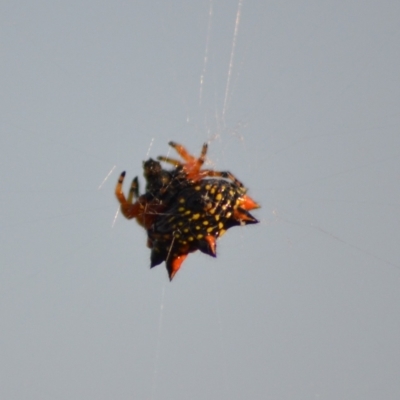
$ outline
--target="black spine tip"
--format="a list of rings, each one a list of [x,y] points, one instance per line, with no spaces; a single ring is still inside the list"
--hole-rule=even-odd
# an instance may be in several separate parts
[[[121,177],[125,177],[126,171],[124,171],[121,173]]]

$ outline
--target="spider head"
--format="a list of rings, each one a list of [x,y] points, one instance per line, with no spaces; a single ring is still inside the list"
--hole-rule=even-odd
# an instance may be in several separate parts
[[[144,176],[147,183],[146,187],[146,191],[152,194],[152,196],[158,197],[162,195],[167,187],[171,180],[171,176],[169,172],[163,169],[160,163],[150,158],[150,159],[144,162],[143,163]]]
[[[144,178],[145,176],[146,181],[150,181],[156,178],[161,174],[162,168],[160,163],[150,158],[149,160],[143,162]]]

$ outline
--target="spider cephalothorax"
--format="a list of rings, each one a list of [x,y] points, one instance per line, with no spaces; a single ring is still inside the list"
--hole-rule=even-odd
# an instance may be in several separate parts
[[[173,164],[175,168],[169,171],[162,169],[160,163],[150,159],[143,164],[146,181],[146,193],[139,197],[138,181],[136,177],[133,181],[127,200],[122,192],[122,184],[126,172],[121,173],[116,189],[116,195],[121,205],[121,210],[126,219],[134,218],[146,229],[148,236],[148,247],[152,248],[151,257],[151,268],[165,261],[170,279],[172,279],[189,253],[199,250],[208,255],[216,257],[216,240],[224,234],[226,230],[233,226],[250,224],[258,222],[248,211],[260,206],[248,196],[244,187],[231,173],[211,170],[201,170],[207,150],[207,144],[203,145],[200,157],[196,158],[190,155],[183,146],[170,142],[171,146],[175,148],[185,163],[165,157],[158,157],[159,160]],[[133,203],[134,198],[138,199]]]

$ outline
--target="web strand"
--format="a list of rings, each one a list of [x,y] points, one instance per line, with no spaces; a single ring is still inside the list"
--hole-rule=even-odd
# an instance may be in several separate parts
[[[209,56],[208,57],[209,51],[209,45],[211,34],[211,28],[213,13],[213,2],[214,1],[210,0],[209,13],[208,12],[209,17],[208,21],[207,34],[205,52],[204,58],[203,69],[200,78],[199,102],[199,105],[203,104],[202,103],[202,98],[203,92],[204,82]]]
[[[106,176],[100,185],[99,184],[98,190],[100,190],[109,177],[112,173],[116,167],[116,165],[114,165],[110,171]]]
[[[238,5],[236,16],[235,26],[232,44],[232,46],[229,65],[227,77],[227,82],[226,87],[223,107],[222,112],[222,120],[225,121],[225,116],[228,104],[228,99],[230,95],[230,89],[233,65],[235,53],[238,34],[242,5],[244,0],[239,0]]]

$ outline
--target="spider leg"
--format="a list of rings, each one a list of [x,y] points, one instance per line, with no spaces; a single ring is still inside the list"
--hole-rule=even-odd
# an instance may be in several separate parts
[[[201,170],[200,173],[202,177],[218,177],[228,179],[235,183],[236,185],[240,187],[244,187],[244,186],[233,174],[228,171],[223,171],[205,170]]]
[[[202,165],[204,162],[208,147],[207,143],[203,144],[201,153],[199,158],[197,158],[189,153],[184,146],[181,145],[171,141],[169,145],[174,148],[183,159],[188,163],[192,163],[194,162],[198,164],[198,165]]]
[[[138,179],[136,176],[132,181],[128,197],[127,202],[131,204],[133,203],[133,200],[138,198],[139,196],[139,186]]]
[[[115,190],[115,194],[120,204],[122,204],[126,202],[126,199],[123,193],[122,189],[123,183],[125,176],[126,172],[124,171],[123,171],[120,176],[117,183]]]
[[[172,158],[161,156],[157,159],[169,163],[177,167],[182,167],[187,176],[188,180],[196,181],[200,180],[202,177],[200,170],[204,162],[208,147],[207,143],[203,144],[202,150],[199,158],[195,157],[188,152],[185,147],[181,145],[171,141],[169,145],[174,148],[177,152],[183,159],[186,162],[184,163]]]
[[[207,150],[207,146],[206,142],[203,146],[201,154],[198,159],[190,154],[185,147],[172,141],[171,140],[168,144],[176,150],[178,154],[182,157],[187,164],[196,164],[200,167],[204,163],[205,157]],[[182,166],[182,162],[178,161],[178,160],[163,156],[160,156],[156,158],[161,161],[167,162],[175,166],[175,167]]]
[[[206,154],[208,149],[208,144],[206,143],[204,143],[202,147],[202,150],[199,158],[198,161],[201,165],[204,163]]]
[[[122,190],[123,183],[125,176],[125,171],[123,171],[120,176],[117,183],[115,190],[115,194],[120,204],[121,213],[128,219],[136,218],[141,211],[141,205],[137,202],[134,204],[132,204],[132,201],[128,202],[133,198],[133,192],[131,198],[131,192],[129,195],[128,200],[126,198]],[[136,189],[133,189],[134,193]]]
[[[173,165],[176,167],[182,166],[182,163],[180,161],[167,157],[163,156],[159,156],[156,158],[160,161],[163,161]]]

